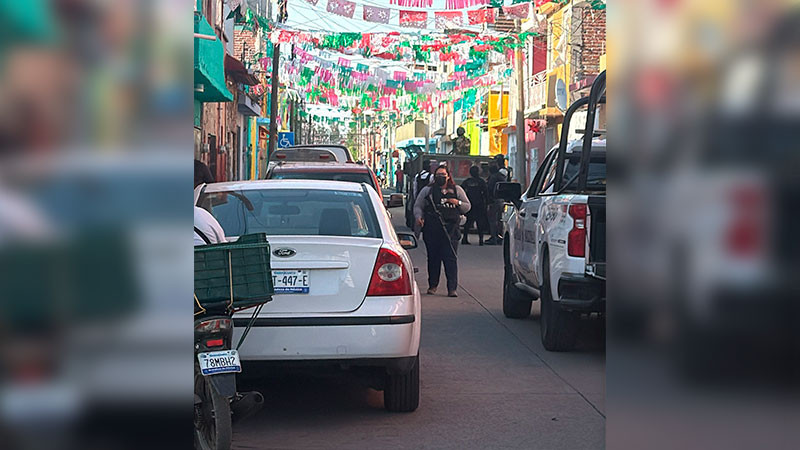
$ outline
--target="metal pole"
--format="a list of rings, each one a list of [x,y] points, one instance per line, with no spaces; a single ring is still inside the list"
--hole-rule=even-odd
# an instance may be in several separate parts
[[[430,114],[426,114],[426,132],[424,148],[424,153],[429,153],[430,129],[432,127],[430,126],[431,120]]]
[[[524,107],[525,103],[524,94],[524,77],[523,54],[521,45],[515,51],[515,60],[517,84],[517,99],[518,97],[516,116],[516,146],[515,171],[517,180],[524,186],[527,186],[527,170],[526,161],[527,151],[525,139],[525,116]],[[516,19],[517,30],[521,28],[519,19]]]
[[[273,47],[272,73],[271,78],[270,112],[269,143],[267,157],[267,162],[273,154],[276,148],[277,140],[277,112],[279,83],[278,76],[278,70],[280,55],[280,44],[275,43]]]

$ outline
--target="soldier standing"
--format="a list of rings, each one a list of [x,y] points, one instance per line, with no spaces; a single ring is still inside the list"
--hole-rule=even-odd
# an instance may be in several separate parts
[[[465,129],[462,127],[457,127],[457,137],[454,141],[454,149],[452,153],[459,155],[470,155],[471,140],[465,136]]]

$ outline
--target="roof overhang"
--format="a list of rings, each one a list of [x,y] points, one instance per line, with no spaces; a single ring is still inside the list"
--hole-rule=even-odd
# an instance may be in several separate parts
[[[227,102],[233,100],[233,95],[227,88],[225,79],[224,60],[225,52],[222,42],[218,39],[213,40],[195,37],[194,42],[194,83],[195,87],[194,98],[201,102]],[[195,12],[194,19],[194,34],[209,36],[216,35],[213,29],[201,14]]]
[[[225,73],[235,82],[251,86],[260,84],[260,82],[251,71],[247,69],[241,61],[226,53],[224,59],[224,63]]]

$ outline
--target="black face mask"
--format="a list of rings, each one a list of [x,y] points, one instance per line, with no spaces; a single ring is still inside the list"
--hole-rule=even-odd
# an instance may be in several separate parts
[[[436,176],[435,177],[435,183],[439,186],[443,186],[445,185],[447,181],[447,177],[445,176],[438,175]]]

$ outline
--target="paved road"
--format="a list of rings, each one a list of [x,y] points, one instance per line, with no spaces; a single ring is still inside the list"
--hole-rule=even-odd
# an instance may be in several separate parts
[[[256,416],[234,427],[234,449],[282,448],[438,448],[482,449],[491,448],[560,449],[596,449],[604,447],[604,337],[599,323],[591,323],[580,340],[580,350],[569,353],[551,353],[544,350],[539,339],[538,304],[534,303],[533,314],[528,320],[510,320],[503,317],[501,298],[502,268],[502,248],[472,245],[459,248],[460,297],[423,296],[421,359],[421,405],[416,412],[409,414],[391,414],[383,409],[381,393],[362,386],[347,377],[316,377],[294,374],[256,386],[267,398],[268,406]],[[424,247],[412,251],[413,264],[421,270],[416,277],[421,290],[428,288]],[[402,209],[395,208],[395,225],[401,229]]]

